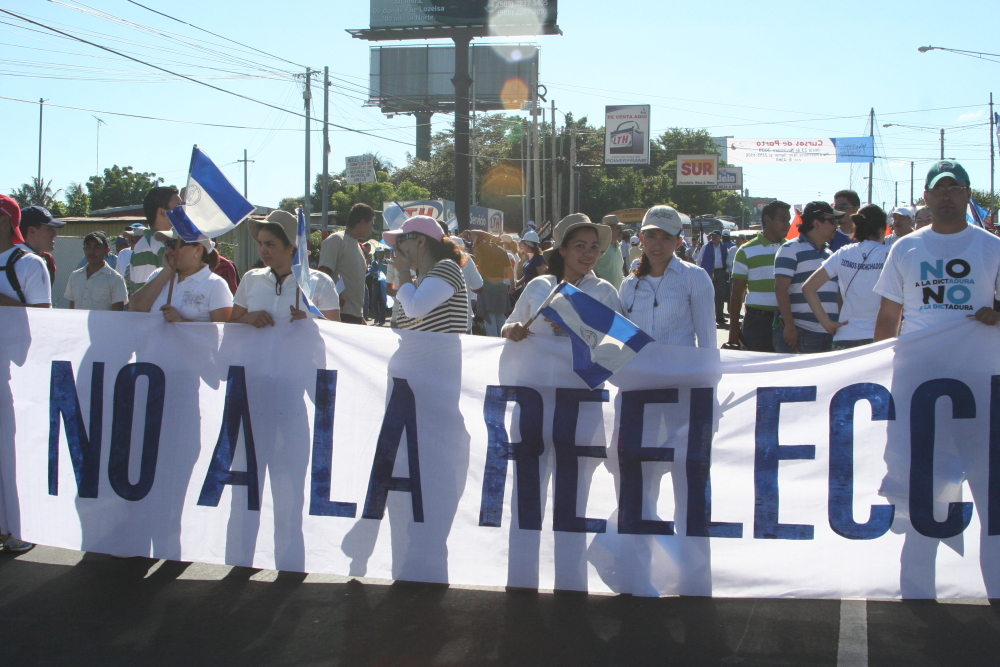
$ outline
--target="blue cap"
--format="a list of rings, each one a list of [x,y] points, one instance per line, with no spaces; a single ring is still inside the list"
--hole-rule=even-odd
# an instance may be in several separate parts
[[[29,206],[21,209],[21,214],[20,227],[47,225],[58,228],[64,227],[66,223],[55,219],[45,207],[39,206]]]

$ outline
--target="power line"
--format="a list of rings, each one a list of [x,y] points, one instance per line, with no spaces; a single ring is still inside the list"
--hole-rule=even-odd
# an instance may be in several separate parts
[[[64,32],[55,28],[30,19],[0,7],[1,12],[23,21],[120,56],[149,67],[168,73],[196,84],[258,104],[282,111],[301,118],[305,118],[304,114],[278,107],[267,102],[224,89],[219,87],[141,60],[110,48]],[[330,126],[339,128],[344,130],[374,137],[384,141],[389,141],[410,146],[410,142],[406,142],[376,135],[367,132],[329,123]]]

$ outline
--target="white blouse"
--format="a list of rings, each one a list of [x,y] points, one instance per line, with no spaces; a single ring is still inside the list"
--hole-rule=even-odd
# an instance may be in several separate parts
[[[290,316],[291,312],[290,307],[296,306],[297,283],[294,274],[287,276],[279,287],[271,268],[252,269],[245,274],[233,299],[235,305],[243,307],[249,312],[265,311],[274,318]],[[314,289],[312,301],[320,311],[340,310],[339,296],[335,285],[330,277],[323,273],[315,270],[310,270],[310,280]]]

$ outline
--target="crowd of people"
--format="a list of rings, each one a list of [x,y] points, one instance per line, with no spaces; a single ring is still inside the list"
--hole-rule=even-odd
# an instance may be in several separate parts
[[[474,333],[521,341],[532,335],[566,335],[555,322],[533,318],[554,287],[564,280],[636,324],[655,340],[669,345],[715,347],[718,327],[729,328],[728,347],[760,352],[813,353],[852,348],[970,316],[989,326],[1000,321],[994,302],[1000,290],[1000,238],[965,220],[971,193],[968,173],[958,162],[943,160],[932,166],[925,180],[924,206],[885,211],[849,190],[838,191],[831,202],[811,201],[801,211],[795,237],[789,239],[793,207],[777,200],[763,207],[761,230],[744,244],[720,228],[691,244],[685,237],[687,217],[666,204],[650,207],[634,235],[612,214],[596,223],[582,213],[569,214],[554,226],[550,240],[541,240],[531,224],[521,237],[472,229],[452,237],[443,223],[418,214],[372,241],[375,210],[360,202],[349,211],[345,228],[323,240],[307,292],[324,318],[345,323],[383,325],[387,316],[392,328],[451,333]],[[82,241],[83,258],[68,280],[65,295],[72,309],[159,312],[167,322],[231,322],[266,328],[283,317],[294,321],[314,316],[300,307],[299,286],[292,268],[296,251],[297,219],[281,210],[247,223],[258,248],[259,264],[241,277],[209,239],[186,243],[171,226],[166,211],[182,203],[182,193],[171,187],[154,187],[144,198],[146,225],[136,224],[112,242],[104,232],[89,233]],[[50,307],[54,240],[63,223],[38,206],[19,207],[10,197],[0,196],[0,307]],[[3,547],[10,552],[31,549],[30,543],[10,539]]]

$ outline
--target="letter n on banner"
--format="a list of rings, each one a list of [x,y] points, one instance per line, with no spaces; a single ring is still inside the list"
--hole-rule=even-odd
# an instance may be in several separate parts
[[[539,458],[545,449],[542,433],[543,409],[542,397],[536,390],[526,387],[503,386],[488,386],[484,406],[484,416],[488,433],[488,444],[484,475],[479,526],[501,527],[508,459],[516,461],[516,487],[518,527],[523,530],[541,530],[541,512]],[[516,400],[520,413],[518,425],[521,441],[517,443],[510,443],[505,423],[506,406]]]
[[[406,379],[393,378],[393,388],[378,439],[362,518],[382,520],[384,515],[389,490],[410,492],[414,522],[424,522],[419,463],[415,397]],[[409,478],[392,477],[392,473],[404,429],[406,434]]]
[[[258,474],[245,378],[245,369],[241,366],[231,366],[229,370],[222,426],[205,481],[197,505],[218,507],[225,484],[247,486],[248,511],[260,511]],[[231,471],[241,423],[243,427],[247,464],[247,472]]]
[[[79,498],[98,498],[103,416],[103,392],[104,362],[93,362],[91,380],[90,427],[89,437],[84,425],[71,361],[53,361],[51,366],[50,385],[50,425],[48,459],[48,491],[50,495],[58,495],[58,473],[60,429],[61,417],[64,422],[70,456],[77,482]]]

